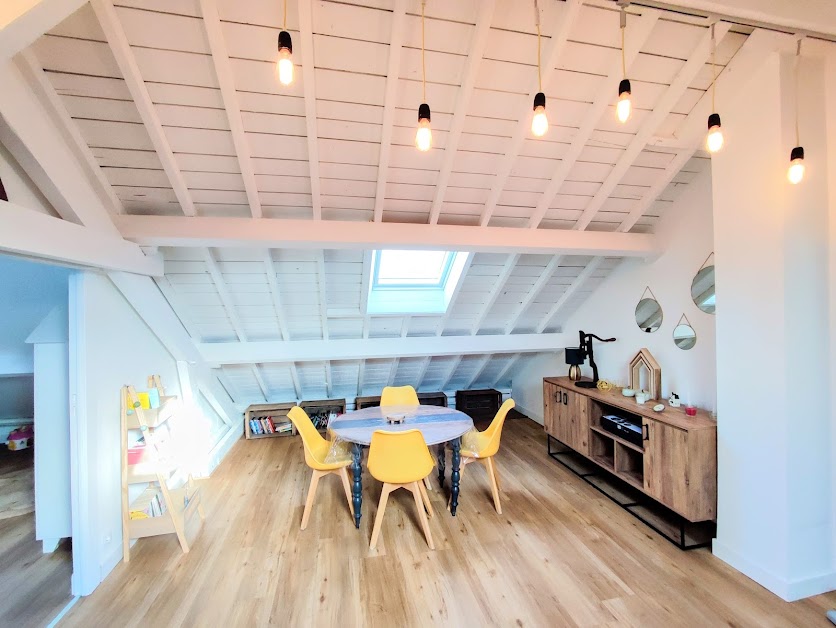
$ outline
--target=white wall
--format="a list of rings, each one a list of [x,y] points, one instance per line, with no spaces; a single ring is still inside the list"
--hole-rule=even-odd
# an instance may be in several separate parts
[[[33,418],[33,408],[34,384],[32,375],[0,375],[0,418]],[[0,433],[0,442],[4,441],[4,436]]]
[[[83,467],[74,469],[74,495],[78,501],[73,508],[88,508],[73,515],[73,538],[78,538],[77,526],[87,526],[81,536],[90,543],[78,552],[84,561],[84,565],[74,567],[74,593],[88,595],[121,559],[121,480],[120,389],[127,383],[145,390],[147,375],[159,374],[168,394],[180,395],[176,362],[106,276],[90,272],[74,275],[71,285],[70,326],[71,333],[70,356],[72,376],[71,387],[77,394],[78,415],[86,415],[86,429],[74,434],[74,445]]]
[[[703,313],[693,302],[690,295],[691,280],[713,249],[712,199],[710,171],[697,176],[662,218],[657,232],[666,244],[666,252],[653,262],[634,260],[623,262],[567,321],[562,331],[576,337],[579,330],[605,337],[617,337],[617,342],[604,344],[595,341],[595,357],[600,377],[626,385],[628,380],[628,363],[640,348],[648,348],[662,367],[662,386],[665,399],[671,391],[678,393],[683,401],[710,409],[716,408],[716,356],[714,315]],[[543,415],[542,377],[566,375],[568,369],[562,352],[539,356],[514,376],[511,393],[521,410],[541,423]],[[635,322],[634,310],[648,285],[663,309],[663,323],[657,331],[649,334],[641,331]],[[676,347],[671,336],[683,312],[696,330],[697,342],[693,349],[685,351]],[[583,374],[591,376],[591,369],[586,365]]]

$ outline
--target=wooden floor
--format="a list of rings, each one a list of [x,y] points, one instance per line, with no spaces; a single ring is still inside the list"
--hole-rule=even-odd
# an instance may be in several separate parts
[[[494,512],[483,467],[470,465],[464,478],[458,516],[453,519],[445,509],[446,495],[437,489],[430,494],[437,515],[430,523],[437,549],[429,551],[418,524],[411,495],[401,490],[391,495],[378,548],[370,553],[368,544],[380,486],[365,474],[362,529],[355,529],[337,476],[322,480],[309,527],[302,533],[299,528],[310,472],[303,463],[302,442],[296,437],[239,442],[209,482],[206,523],[188,555],[182,555],[173,536],[145,539],[136,544],[130,565],[120,564],[93,595],[80,601],[68,614],[61,626],[227,626],[480,626],[830,626],[823,613],[836,605],[836,593],[792,604],[786,603],[704,551],[681,552],[546,455],[542,429],[530,420],[508,420],[497,464],[502,478],[503,516]]]
[[[32,448],[19,451],[11,451],[0,441],[0,519],[8,518],[34,512],[34,460]]]

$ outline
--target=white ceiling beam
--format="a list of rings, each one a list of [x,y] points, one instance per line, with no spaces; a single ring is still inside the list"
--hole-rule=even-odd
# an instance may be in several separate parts
[[[688,60],[659,100],[652,112],[643,123],[641,127],[584,210],[573,228],[579,230],[586,228],[607,200],[656,132],[665,121],[673,108],[702,69],[710,56],[712,48],[711,29],[709,29],[689,56]],[[715,25],[715,38],[719,45],[730,29],[730,24],[721,22]],[[554,199],[548,199],[549,204]],[[538,225],[532,223],[532,228]]]
[[[506,376],[516,364],[522,356],[524,354],[514,354],[509,360],[505,367],[501,370],[495,378],[490,387],[495,387],[500,383],[501,383]]]
[[[289,365],[290,372],[295,394],[298,402],[303,399],[303,393],[298,373],[298,370],[294,362],[290,362]]]
[[[233,301],[214,256],[210,250],[207,249],[203,251],[204,263],[217,291],[228,319],[239,341],[247,342],[247,335],[239,318]]]
[[[556,20],[543,29],[547,34],[553,33],[549,47],[541,64],[542,84],[547,85],[556,71],[559,60],[563,53],[570,33],[577,19],[583,4],[582,0],[567,0],[560,11],[555,11]],[[509,142],[496,176],[493,185],[480,218],[480,226],[487,226],[519,153],[528,135],[530,127],[530,112],[527,108],[525,113],[518,121],[513,135]],[[532,103],[536,93],[540,91],[537,81],[535,81],[526,102]]]
[[[495,0],[482,0],[479,4],[479,10],[467,60],[463,69],[463,80],[458,92],[451,125],[447,136],[441,168],[437,177],[435,191],[430,213],[429,224],[437,224],[455,159],[458,145],[464,126],[471,98],[484,52],[486,48],[495,7]]]
[[[583,119],[566,153],[559,162],[545,190],[536,205],[529,222],[529,228],[537,228],[548,210],[550,206],[593,134],[607,108],[615,102],[616,88],[622,77],[622,65],[620,57],[611,68],[605,81]],[[653,30],[660,16],[660,12],[645,9],[640,17],[630,19],[625,56],[625,65],[630,68]]]
[[[327,309],[326,274],[324,254],[324,250],[320,250],[316,257],[318,299],[319,301],[319,315],[322,331],[322,338],[327,341],[329,337]]]
[[[253,218],[261,218],[263,214],[252,163],[250,147],[245,133],[232,70],[215,0],[200,0],[201,11],[218,81],[230,128],[248,201]]]
[[[164,271],[162,259],[157,256],[146,256],[138,246],[119,237],[65,220],[35,211],[7,201],[0,201],[0,251],[37,260],[42,260],[80,267],[122,271],[143,275],[162,276]]]
[[[259,369],[257,364],[253,364],[251,368],[253,375],[264,399],[265,403],[269,402],[269,395],[268,388],[265,382]]]
[[[290,336],[286,321],[276,272],[271,252],[267,249],[263,254],[263,260],[265,267],[266,278],[270,292],[274,310],[277,320],[277,324],[281,340],[290,340]]]
[[[450,369],[447,375],[444,379],[440,389],[443,392],[447,390],[450,383],[454,377],[461,363],[463,356],[458,354],[453,361]]]
[[[6,61],[25,49],[41,36],[55,27],[86,3],[86,0],[3,0],[0,4],[0,61]]]
[[[202,338],[198,330],[195,328],[190,319],[186,314],[188,310],[182,299],[166,276],[155,277],[155,282],[173,310],[175,314],[193,341],[200,342]]]
[[[490,363],[491,354],[487,354],[482,358],[480,363],[477,366],[474,372],[474,374],[467,382],[463,389],[466,390],[470,389],[478,380]]]
[[[177,163],[138,66],[123,28],[111,0],[91,0],[91,4],[95,12],[138,111],[168,178],[183,212],[187,216],[196,216],[196,210],[185,181]]]
[[[312,11],[310,0],[298,0],[299,29],[300,37],[301,66],[303,71],[303,84],[309,169],[313,216],[314,220],[322,219],[321,194],[319,167],[316,104],[315,75],[313,44]]]
[[[228,376],[222,368],[212,369],[221,385],[233,403],[237,403],[237,400],[241,397],[235,386],[233,384]]]
[[[510,317],[504,328],[504,333],[508,334],[512,333],[521,317],[551,279],[556,271],[559,267],[563,256],[555,255],[540,274],[537,280]]]
[[[420,391],[422,385],[428,369],[432,361],[432,356],[425,357],[418,376],[415,381],[416,385],[415,387],[416,391]]]
[[[366,360],[361,358],[359,361],[358,375],[357,392],[357,396],[363,396],[363,388],[365,372]]]
[[[537,333],[542,334],[550,322],[566,303],[592,275],[592,274],[598,270],[603,261],[603,257],[596,257],[586,266],[559,298],[545,316],[537,327]]]
[[[0,101],[0,141],[11,153],[60,216],[65,219],[114,236],[119,235],[112,222],[110,213],[88,178],[88,174],[65,139],[57,119],[36,95],[26,77],[25,64],[19,65],[12,61],[0,62],[0,83],[2,90]]]
[[[470,330],[471,335],[476,335],[500,295],[504,289],[509,278],[515,269],[520,257],[519,253],[508,257],[496,281],[494,282],[487,299],[480,312],[475,319]]]
[[[397,374],[398,366],[399,368],[400,359],[397,357],[392,360],[392,363],[390,367],[390,371],[389,376],[387,382],[387,386],[393,386]]]
[[[329,398],[332,396],[333,381],[330,361],[326,360],[324,364],[325,365],[326,379],[326,393]]]
[[[466,281],[475,256],[471,252],[466,259],[459,279],[450,298],[447,308],[440,318],[436,326],[435,333],[436,336],[441,336],[446,328],[446,324],[457,303],[458,297],[461,291],[462,287]]]
[[[654,235],[544,229],[532,230],[507,227],[485,227],[392,223],[369,223],[346,221],[323,221],[313,229],[310,220],[255,219],[232,217],[195,217],[122,215],[114,217],[114,221],[124,237],[144,246],[293,248],[310,250],[314,249],[371,250],[383,247],[390,249],[434,249],[477,252],[600,255],[639,257],[654,257],[660,253],[659,243]]]
[[[100,198],[110,212],[118,214],[125,213],[121,202],[81,133],[79,126],[73,121],[60,97],[52,85],[32,49],[28,49],[21,52],[18,58],[18,62],[29,84],[44,105],[53,115],[67,143],[79,162],[85,166]]]
[[[395,0],[391,19],[392,27],[390,40],[383,114],[374,210],[374,222],[382,221],[388,171],[390,156],[398,89],[401,53],[404,39],[405,26],[406,0]]]
[[[474,355],[490,353],[527,353],[559,350],[565,348],[568,337],[561,333],[539,333],[535,334],[419,337],[282,341],[265,341],[198,343],[197,347],[208,363],[214,364],[285,363],[289,361],[300,362],[321,362],[329,360],[385,359],[449,355]]]

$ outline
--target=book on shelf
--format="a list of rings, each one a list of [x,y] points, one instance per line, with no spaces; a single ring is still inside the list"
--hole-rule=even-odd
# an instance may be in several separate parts
[[[147,491],[142,494],[131,504],[130,509],[129,516],[131,520],[144,519],[161,516],[166,512],[167,508],[164,500],[159,492],[153,492]]]

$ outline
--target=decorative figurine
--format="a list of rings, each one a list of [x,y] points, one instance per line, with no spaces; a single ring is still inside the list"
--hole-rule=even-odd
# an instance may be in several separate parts
[[[680,407],[680,398],[678,394],[672,392],[670,397],[669,400],[669,406],[672,407],[676,408]]]

